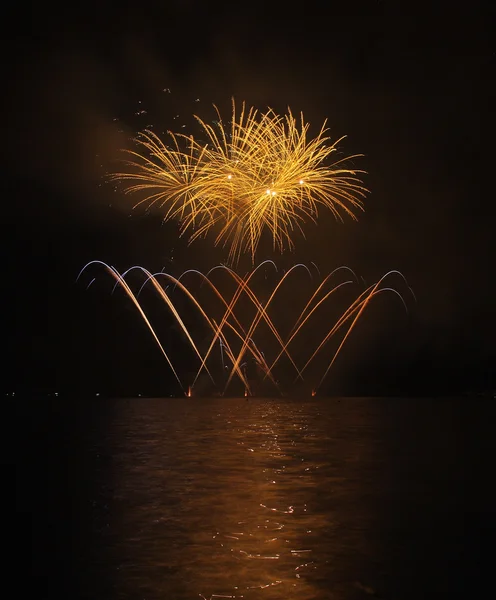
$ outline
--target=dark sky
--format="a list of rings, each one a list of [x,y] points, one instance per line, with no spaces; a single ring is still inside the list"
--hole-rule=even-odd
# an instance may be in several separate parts
[[[353,346],[335,376],[336,390],[345,393],[427,393],[431,390],[464,391],[494,386],[495,349],[494,210],[493,156],[496,47],[491,39],[495,14],[474,1],[458,9],[450,5],[381,1],[318,4],[157,2],[139,4],[84,3],[84,10],[47,4],[8,15],[4,37],[4,170],[4,312],[7,354],[5,390],[103,389],[115,393],[133,393],[147,386],[151,393],[168,389],[167,366],[126,300],[110,298],[106,286],[86,292],[74,279],[88,260],[101,259],[122,270],[137,263],[153,271],[173,263],[175,269],[212,267],[226,257],[206,240],[188,248],[173,225],[162,225],[160,215],[132,209],[132,198],[114,192],[102,179],[132,135],[151,123],[157,129],[190,122],[193,111],[211,118],[213,103],[229,109],[231,96],[263,109],[302,111],[315,130],[327,119],[332,138],[347,136],[341,147],[346,154],[363,153],[360,166],[367,171],[365,182],[371,192],[358,222],[337,223],[325,216],[307,231],[307,240],[299,243],[294,255],[281,258],[283,266],[299,260],[315,261],[324,273],[345,263],[370,283],[393,268],[405,274],[418,299],[403,322],[386,303]]]

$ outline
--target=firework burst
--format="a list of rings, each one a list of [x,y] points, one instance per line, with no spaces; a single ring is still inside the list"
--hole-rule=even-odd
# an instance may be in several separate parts
[[[308,137],[309,125],[301,114],[298,120],[289,109],[286,115],[280,116],[270,109],[263,113],[242,104],[238,113],[233,99],[231,120],[225,125],[216,106],[217,120],[210,124],[195,115],[205,141],[184,134],[168,132],[168,144],[148,129],[137,137],[138,150],[128,150],[127,171],[114,174],[112,179],[129,182],[124,191],[145,193],[145,197],[135,205],[158,206],[163,212],[164,220],[179,219],[182,234],[187,234],[191,242],[211,231],[215,233],[215,244],[228,247],[230,263],[236,263],[242,253],[250,253],[253,262],[263,230],[269,230],[275,250],[294,249],[293,234],[297,230],[304,236],[303,225],[306,220],[317,221],[320,206],[329,210],[341,221],[343,214],[355,219],[357,211],[363,209],[363,199],[367,191],[360,179],[361,171],[349,168],[350,161],[360,155],[332,160],[341,139],[331,142],[325,122],[316,137]]]

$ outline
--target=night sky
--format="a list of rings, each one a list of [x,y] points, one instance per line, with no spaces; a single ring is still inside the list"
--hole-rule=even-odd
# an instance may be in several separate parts
[[[349,394],[420,394],[464,392],[494,389],[496,348],[493,147],[496,49],[491,39],[495,16],[475,1],[459,9],[385,0],[342,3],[308,4],[164,2],[152,1],[127,5],[84,3],[84,11],[44,3],[23,14],[10,13],[4,35],[4,149],[3,234],[5,245],[3,274],[4,392],[100,391],[111,394],[166,393],[171,380],[165,362],[128,301],[109,296],[109,286],[86,288],[75,280],[84,263],[98,258],[123,270],[137,263],[154,270],[210,267],[226,258],[208,239],[190,247],[177,237],[177,225],[163,224],[159,213],[132,209],[134,198],[117,193],[104,181],[130,136],[151,123],[158,130],[189,123],[193,112],[213,118],[212,103],[229,111],[231,97],[262,109],[302,111],[316,131],[327,118],[332,138],[346,137],[340,148],[347,154],[364,154],[357,166],[367,171],[364,181],[370,192],[358,223],[345,218],[342,224],[325,215],[307,230],[307,241],[299,240],[295,253],[279,259],[284,267],[296,261],[315,261],[324,273],[345,263],[371,284],[392,268],[403,272],[418,300],[403,319],[386,302],[351,346],[335,376],[330,392]]]

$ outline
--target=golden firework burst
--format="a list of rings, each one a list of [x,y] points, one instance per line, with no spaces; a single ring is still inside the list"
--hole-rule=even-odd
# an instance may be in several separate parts
[[[131,181],[125,192],[144,192],[146,197],[136,204],[158,205],[163,211],[164,219],[179,219],[182,234],[189,234],[190,242],[215,230],[215,244],[228,247],[230,263],[236,263],[242,253],[249,252],[253,261],[263,230],[269,230],[275,250],[294,249],[294,231],[299,230],[304,236],[303,225],[307,219],[317,222],[319,206],[328,209],[341,221],[343,213],[356,220],[356,211],[363,209],[363,199],[367,191],[359,176],[365,172],[347,167],[357,155],[331,160],[342,138],[332,143],[325,122],[315,137],[309,138],[309,125],[301,114],[298,120],[290,110],[282,117],[270,108],[263,113],[242,103],[239,114],[233,99],[231,120],[226,127],[216,106],[217,120],[211,125],[195,115],[205,141],[179,133],[168,132],[168,144],[148,129],[137,137],[138,150],[128,150],[127,171],[112,175],[113,179]]]

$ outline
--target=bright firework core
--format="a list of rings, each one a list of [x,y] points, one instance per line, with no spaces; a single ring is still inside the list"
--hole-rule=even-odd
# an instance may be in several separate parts
[[[148,129],[137,137],[138,150],[128,150],[127,170],[113,175],[112,180],[129,181],[126,192],[141,192],[146,196],[135,205],[158,206],[163,212],[164,220],[176,219],[180,222],[181,234],[188,234],[190,242],[210,232],[215,236],[213,243],[227,247],[229,264],[237,263],[242,253],[250,253],[253,262],[262,233],[267,229],[271,236],[274,250],[282,251],[294,249],[293,239],[295,230],[304,235],[303,225],[306,220],[317,221],[319,206],[330,210],[338,220],[345,214],[355,219],[357,210],[363,209],[363,198],[367,191],[358,176],[364,172],[346,167],[358,155],[332,160],[340,140],[331,142],[324,124],[315,138],[307,136],[309,127],[302,114],[297,120],[288,108],[287,115],[279,116],[270,108],[263,114],[242,104],[238,113],[233,99],[231,120],[225,126],[218,109],[214,106],[217,118],[211,125],[195,115],[204,139],[200,141],[191,135],[168,132],[168,144]]]

